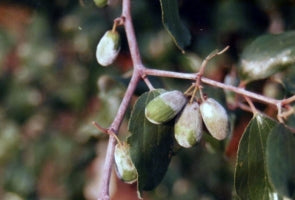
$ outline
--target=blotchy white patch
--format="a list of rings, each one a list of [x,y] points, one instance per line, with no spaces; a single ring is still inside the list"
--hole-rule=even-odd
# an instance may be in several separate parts
[[[170,107],[176,112],[179,112],[185,104],[187,101],[187,100],[183,93],[179,91],[175,90],[173,91],[172,91],[161,94],[161,97],[166,104]]]
[[[260,125],[262,125],[263,121],[261,115],[257,115],[257,120]]]
[[[113,63],[116,58],[118,54],[120,49],[115,49],[116,45],[113,38],[109,36],[107,36],[108,32],[106,32],[104,36],[101,39],[97,46],[96,53],[97,62],[103,66],[107,66]]]
[[[276,56],[271,58],[263,59],[253,61],[251,60],[242,59],[242,71],[250,76],[259,76],[264,77],[266,71],[270,69],[271,67],[282,64],[285,65],[289,63],[294,62],[295,58],[294,58],[290,56],[291,52],[291,50],[286,50]]]

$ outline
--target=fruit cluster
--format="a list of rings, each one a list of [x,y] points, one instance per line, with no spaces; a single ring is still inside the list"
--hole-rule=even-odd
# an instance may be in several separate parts
[[[204,99],[200,104],[196,101],[189,101],[187,96],[178,90],[168,91],[163,90],[163,93],[151,100],[145,107],[145,117],[152,123],[157,125],[165,123],[175,119],[174,128],[174,135],[176,140],[179,145],[185,148],[189,148],[193,146],[202,139],[203,131],[203,122],[211,135],[218,140],[222,140],[227,137],[229,130],[228,116],[226,111],[221,104],[212,98]],[[137,180],[137,171],[131,159],[130,155],[129,146],[126,142],[122,143],[119,141],[116,146],[114,155],[115,159],[116,170],[118,177],[127,183],[132,183]]]
[[[179,91],[176,90],[172,91],[165,92],[158,96],[148,103],[145,109],[145,115],[148,120],[152,123],[157,124],[161,124],[167,122],[176,117],[174,129],[175,138],[179,145],[186,148],[192,147],[194,145],[201,139],[202,135],[202,121],[203,121],[210,134],[215,138],[219,140],[225,139],[228,134],[229,130],[228,123],[228,116],[226,111],[221,104],[212,98],[209,98],[200,103],[200,104],[196,101],[189,102],[184,94]]]

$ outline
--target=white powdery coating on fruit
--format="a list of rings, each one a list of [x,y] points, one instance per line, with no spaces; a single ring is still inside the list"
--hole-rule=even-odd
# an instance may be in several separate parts
[[[183,147],[185,148],[189,148],[192,147],[192,143],[191,145],[187,137],[179,134],[178,134],[174,136],[176,137],[175,138],[178,144]]]
[[[196,141],[199,141],[201,139],[202,135],[202,118],[201,116],[199,104],[196,101],[195,103],[188,105],[193,108],[195,112],[191,112],[192,116],[191,115],[192,119],[194,117],[195,119],[194,121],[195,125],[194,123],[196,137]]]
[[[107,66],[113,63],[117,56],[119,52],[120,48],[115,49],[117,44],[113,41],[115,40],[110,36],[107,34],[113,34],[109,32],[111,31],[107,31],[104,35],[99,42],[97,46],[96,53],[97,62],[103,66]]]
[[[228,131],[228,117],[226,112],[224,108],[218,102],[211,98],[208,98],[206,101],[201,104],[200,109],[203,120],[208,130],[213,137],[219,140],[220,140],[224,139],[227,135]]]
[[[160,95],[160,97],[163,101],[166,104],[172,109],[176,112],[178,113],[183,107],[187,101],[187,100],[183,93],[177,90],[172,91],[168,92],[167,92]]]
[[[175,137],[179,145],[186,148],[192,147],[195,143],[201,139],[202,135],[202,120],[200,112],[198,102],[194,102],[190,104],[187,104],[181,114],[177,120],[175,124]]]
[[[124,173],[129,172],[135,172],[136,169],[133,163],[132,162],[128,148],[124,146],[120,146],[118,143],[115,147],[115,149],[114,156],[117,169],[118,172],[121,179],[124,177]],[[136,180],[131,180],[129,183],[130,183]]]

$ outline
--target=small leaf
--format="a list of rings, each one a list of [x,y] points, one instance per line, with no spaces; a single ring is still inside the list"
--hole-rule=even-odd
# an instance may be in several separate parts
[[[241,58],[241,76],[244,81],[251,81],[266,78],[279,71],[283,69],[284,67],[289,66],[295,63],[295,31],[291,31],[280,34],[273,35],[269,34],[259,37],[255,40],[248,46],[243,50]]]
[[[189,31],[187,28],[181,21],[178,10],[178,1],[176,0],[160,0],[162,15],[162,21],[165,28],[168,33],[169,33],[177,47],[184,53],[184,48],[189,45],[191,40],[191,36]]]
[[[276,124],[276,122],[269,118],[261,114],[257,114],[250,122],[245,131],[240,142],[238,152],[238,156],[236,164],[235,179],[235,187],[237,194],[241,199],[254,200],[273,200],[275,195],[269,183],[268,177],[266,169],[266,161],[265,157],[266,145],[267,138],[269,133],[273,128]]]
[[[279,193],[290,198],[295,199],[295,161],[294,157],[295,149],[295,135],[288,130],[284,125],[280,124],[271,131],[267,141],[266,157],[267,165],[267,169],[271,183],[275,190]]]
[[[156,90],[147,92],[140,96],[135,105],[131,114],[129,125],[129,130],[132,134],[127,141],[130,146],[130,152],[132,160],[137,170],[138,174],[138,189],[140,193],[144,190],[151,190],[157,186],[160,183],[166,172],[172,155],[173,139],[173,123],[167,123],[159,125],[153,124],[146,119],[144,111],[147,104],[150,101],[164,91],[162,90]]]

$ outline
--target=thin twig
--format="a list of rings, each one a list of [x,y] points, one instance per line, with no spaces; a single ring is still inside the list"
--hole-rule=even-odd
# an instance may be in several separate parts
[[[194,90],[195,86],[196,85],[192,84],[191,85],[184,93],[184,95],[190,96],[192,93],[191,91]]]
[[[245,111],[249,112],[253,112],[252,108],[248,105],[240,102],[238,102],[237,105],[239,108]],[[261,112],[259,111],[256,109],[257,112]]]
[[[217,50],[217,49],[210,53],[203,61],[200,68],[199,72],[199,76],[202,76],[204,74],[205,68],[206,67],[208,62],[214,57],[218,55],[221,55],[222,54],[229,49],[229,46],[227,46],[222,50],[221,51]]]
[[[281,115],[282,113],[282,104],[280,101],[277,105],[278,115],[277,113],[277,118],[279,122],[284,123],[284,121]]]
[[[288,105],[286,108],[287,110],[281,113],[282,118],[287,119],[290,115],[294,114],[294,110],[292,106]]]
[[[245,96],[244,97],[250,107],[253,114],[255,115],[257,112],[258,114],[258,112],[252,101],[251,101],[249,97]]]
[[[98,123],[93,121],[92,124],[100,131],[107,134],[108,133],[108,129],[104,128],[98,124]]]
[[[115,32],[117,27],[117,26],[122,25],[124,25],[125,18],[121,16],[122,17],[119,17],[115,19],[114,20],[113,27],[112,28],[112,32]]]
[[[180,79],[195,80],[197,78],[198,74],[199,73],[189,73],[177,72],[162,70],[146,68],[144,71],[145,74],[148,75],[162,77],[176,78]]]
[[[295,95],[292,96],[282,101],[282,103],[283,105],[290,104],[290,103],[295,101]]]
[[[142,77],[140,78],[142,78],[149,89],[150,90],[154,90],[155,89],[152,84],[149,80],[147,76],[146,75],[142,75]]]
[[[202,77],[205,71],[205,69],[207,65],[207,64],[214,56],[219,55],[226,51],[229,47],[228,45],[226,48],[219,52],[218,50],[215,50],[208,55],[203,61],[201,65],[200,69],[197,75],[197,77],[195,81],[195,88],[193,93],[195,96],[196,91],[199,90],[200,97],[202,101],[206,101],[205,100],[202,89],[201,82]]]

